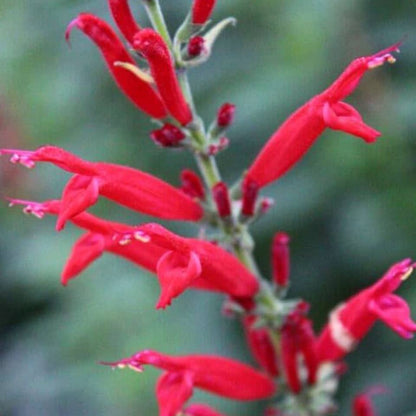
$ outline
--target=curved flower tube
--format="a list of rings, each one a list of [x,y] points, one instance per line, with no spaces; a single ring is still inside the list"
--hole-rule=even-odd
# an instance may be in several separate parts
[[[128,367],[141,373],[143,365],[151,365],[164,371],[156,386],[156,393],[160,410],[159,416],[176,416],[184,404],[191,396],[195,387],[199,388],[218,395],[232,399],[241,400],[256,400],[266,398],[274,394],[275,386],[271,379],[247,365],[231,359],[213,355],[202,355],[170,356],[151,350],[145,350],[135,354],[128,358],[113,362],[104,364],[120,368]],[[216,413],[195,413],[191,414],[216,415]]]
[[[57,223],[57,229],[61,230],[69,219],[85,210],[96,202],[99,196],[103,196],[131,209],[150,215],[165,219],[199,221],[202,217],[203,211],[200,205],[193,199],[180,190],[165,182],[145,172],[125,166],[101,162],[92,162],[86,161],[58,147],[52,146],[43,146],[34,151],[27,151],[8,149],[1,149],[0,154],[12,154],[11,161],[15,163],[20,163],[28,167],[34,167],[37,162],[49,162],[65,170],[75,174],[68,182],[63,191],[60,211]]]
[[[388,48],[373,55],[355,59],[329,88],[314,97],[292,114],[279,128],[272,136],[260,152],[248,170],[246,177],[257,183],[258,187],[262,187],[279,178],[291,168],[307,151],[326,128],[343,131],[361,138],[368,143],[374,142],[381,133],[365,124],[357,110],[351,106],[341,101],[349,95],[357,86],[360,80],[367,70],[372,69],[386,62],[394,63],[395,59],[390,53],[399,51],[400,42]]]
[[[136,66],[136,64],[125,48],[122,43],[113,30],[106,22],[91,14],[83,13],[73,20],[68,26],[65,35],[68,42],[71,30],[76,27],[89,37],[99,48],[107,64],[108,68],[116,83],[124,93],[137,107],[150,116],[157,119],[163,118],[167,115],[165,107],[158,93],[152,88],[150,84],[123,67],[115,65],[119,62]],[[132,28],[129,28],[129,34]],[[124,29],[127,26],[123,25]]]

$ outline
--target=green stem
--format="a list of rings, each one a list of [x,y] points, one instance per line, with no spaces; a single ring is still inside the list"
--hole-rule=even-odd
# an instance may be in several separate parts
[[[170,50],[172,48],[172,41],[170,37],[164,17],[160,7],[159,0],[143,0],[144,5],[146,9],[148,15],[154,28],[162,37],[166,43]]]

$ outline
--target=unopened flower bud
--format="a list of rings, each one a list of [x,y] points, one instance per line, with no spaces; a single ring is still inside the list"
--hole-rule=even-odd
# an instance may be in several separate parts
[[[216,143],[208,145],[208,154],[211,156],[213,156],[217,154],[221,151],[227,148],[229,144],[229,139],[226,137],[221,137]]]
[[[235,111],[235,105],[231,103],[224,103],[219,109],[217,113],[217,125],[222,128],[226,128],[230,126],[232,123],[234,119]]]
[[[192,57],[194,57],[198,56],[202,53],[204,49],[204,45],[205,41],[203,37],[201,36],[193,36],[189,41],[187,50],[189,55]]]
[[[186,169],[181,172],[181,188],[183,192],[190,196],[194,198],[198,198],[204,201],[205,197],[205,192],[203,184],[201,180],[198,175],[191,170]]]
[[[222,182],[218,182],[212,189],[213,197],[217,207],[218,213],[221,217],[227,217],[231,215],[231,205],[228,190],[226,184]]]
[[[255,209],[256,201],[259,189],[257,183],[249,178],[246,178],[243,183],[242,190],[243,195],[242,200],[242,214],[246,216],[253,216]]]
[[[289,249],[288,245],[290,240],[289,236],[283,232],[277,232],[274,237],[272,247],[272,268],[273,282],[280,287],[287,287],[289,279],[290,263]]]
[[[175,147],[185,138],[185,134],[178,128],[172,124],[166,123],[162,128],[154,130],[151,132],[150,136],[153,141],[159,145],[163,147]]]

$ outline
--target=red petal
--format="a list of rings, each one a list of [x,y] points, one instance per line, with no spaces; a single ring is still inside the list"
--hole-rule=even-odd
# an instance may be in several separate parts
[[[394,294],[388,294],[369,303],[369,310],[373,313],[388,326],[402,337],[408,339],[413,337],[413,333],[416,332],[416,323],[411,319],[409,307],[405,300]]]
[[[74,175],[68,182],[63,191],[61,202],[61,207],[56,226],[57,231],[62,230],[64,227],[67,220],[80,213],[86,210],[97,202],[99,194],[99,182],[95,177],[91,177],[79,175]]]
[[[337,115],[334,109],[336,110],[336,105],[332,109],[329,103],[325,103],[323,109],[323,118],[328,127],[336,130],[340,130],[353,135],[361,138],[368,143],[374,142],[381,134],[381,133],[371,127],[367,125],[362,121],[361,117],[356,117],[356,115],[348,116],[341,116]]]
[[[87,268],[89,264],[101,256],[105,247],[105,240],[103,236],[99,234],[87,233],[80,238],[75,244],[72,249],[70,256],[67,261],[62,274],[62,284],[66,285],[69,280],[73,278]]]
[[[161,294],[158,302],[155,308],[164,308],[170,304],[172,299],[176,297],[191,286],[192,282],[201,274],[201,264],[198,255],[192,251],[189,253],[189,257],[172,251],[167,251],[159,260],[157,266],[157,274],[161,288]]]

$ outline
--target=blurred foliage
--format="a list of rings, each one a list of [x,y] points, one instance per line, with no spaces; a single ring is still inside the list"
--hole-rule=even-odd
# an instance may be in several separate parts
[[[264,274],[269,272],[269,246],[273,233],[281,228],[292,235],[292,296],[301,296],[310,301],[317,331],[324,324],[328,311],[342,300],[376,280],[392,262],[415,254],[416,240],[416,75],[415,1],[362,0],[219,1],[213,19],[233,14],[240,23],[220,40],[209,63],[192,73],[191,78],[200,112],[209,121],[222,101],[231,101],[237,105],[237,119],[229,134],[233,146],[218,158],[226,179],[234,182],[278,125],[297,107],[327,86],[354,57],[372,53],[407,36],[397,63],[368,73],[350,101],[358,108],[366,121],[384,133],[377,144],[371,146],[340,132],[326,132],[297,167],[263,193],[276,199],[270,215],[254,226],[256,254]],[[111,372],[96,361],[117,359],[147,347],[172,354],[215,353],[251,361],[239,325],[220,316],[222,296],[188,291],[166,311],[156,312],[153,307],[159,293],[155,278],[117,258],[104,256],[64,290],[59,284],[59,272],[79,231],[71,227],[56,235],[52,217],[38,222],[2,205],[0,212],[2,227],[0,237],[0,414],[4,416],[157,415],[153,386],[158,372],[149,368],[141,375],[127,371]],[[105,0],[0,0],[0,147],[34,148],[47,143],[59,145],[85,158],[127,164],[151,172],[177,185],[180,168],[195,165],[188,154],[157,149],[147,136],[152,126],[117,90],[92,42],[74,31],[69,49],[62,36],[67,23],[83,10],[110,20]],[[416,388],[414,341],[404,341],[379,323],[347,361],[349,368],[340,389],[340,414],[349,414],[349,404],[354,394],[373,384],[384,384],[391,392],[376,399],[380,415],[403,415],[415,409],[414,392]],[[0,166],[1,194],[35,200],[57,198],[68,176],[52,167],[41,165],[29,173],[18,167],[11,168],[4,157]],[[93,211],[112,219],[136,224],[149,219],[102,201]],[[208,397],[222,411],[241,416],[260,414],[259,407]],[[184,17],[191,1],[161,1],[173,30]],[[416,286],[411,279],[399,290],[416,312]],[[171,229],[190,235],[196,233],[195,226],[169,223]],[[131,2],[141,24],[148,24],[138,1]]]

